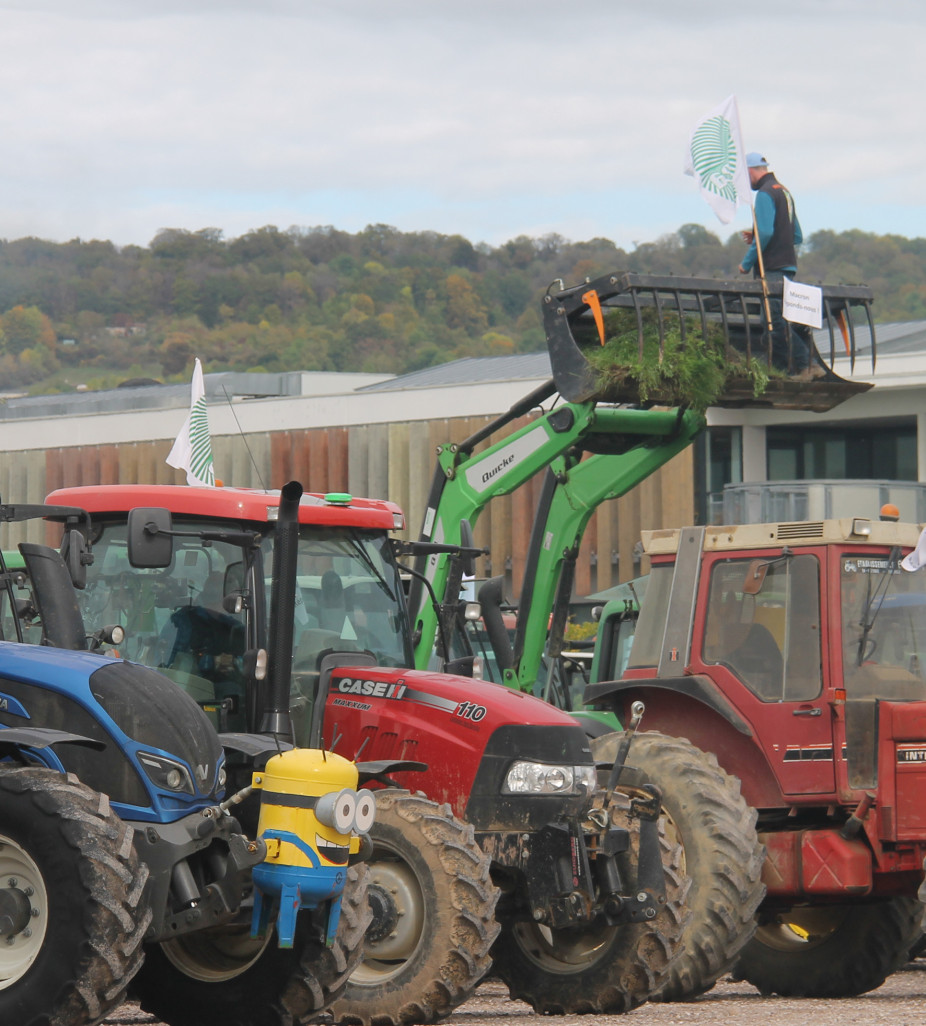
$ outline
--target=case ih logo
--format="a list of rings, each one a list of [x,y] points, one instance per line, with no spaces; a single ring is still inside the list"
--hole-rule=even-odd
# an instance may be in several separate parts
[[[340,678],[337,682],[336,689],[342,695],[347,695],[417,702],[452,714],[457,712],[459,703],[455,700],[410,687],[401,679],[394,682],[344,678]]]
[[[401,699],[407,690],[406,685],[400,682],[375,681],[367,680],[356,680],[349,678],[343,678],[338,681],[338,691],[343,694],[364,695],[363,696],[397,699]]]

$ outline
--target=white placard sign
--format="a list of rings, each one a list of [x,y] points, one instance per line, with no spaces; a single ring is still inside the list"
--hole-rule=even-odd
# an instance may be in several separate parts
[[[792,281],[785,276],[783,280],[783,316],[786,320],[810,326],[818,329],[822,327],[822,312],[823,304],[821,288]]]

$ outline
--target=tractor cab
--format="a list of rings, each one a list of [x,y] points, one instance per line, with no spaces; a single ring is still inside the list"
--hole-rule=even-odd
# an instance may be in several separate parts
[[[926,568],[910,571],[902,563],[921,538],[919,525],[856,517],[816,522],[742,525],[647,532],[643,544],[653,563],[627,666],[619,680],[593,682],[585,692],[588,703],[624,714],[631,701],[645,700],[649,728],[687,738],[702,749],[717,752],[722,766],[741,780],[743,796],[759,811],[759,824],[775,834],[766,843],[789,859],[803,843],[793,829],[844,829],[841,840],[825,839],[845,862],[831,883],[832,894],[861,885],[866,893],[888,892],[894,873],[921,874],[926,845],[926,820],[917,797],[926,782]],[[802,879],[799,868],[790,863],[778,881],[769,878],[770,895],[831,886]],[[852,838],[863,830],[874,855],[863,859]]]

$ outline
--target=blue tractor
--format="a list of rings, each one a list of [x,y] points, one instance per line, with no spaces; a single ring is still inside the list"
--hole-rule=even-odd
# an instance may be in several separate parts
[[[335,756],[296,750],[277,733],[220,735],[197,701],[156,670],[92,651],[100,639],[87,638],[74,593],[86,551],[76,526],[67,563],[52,547],[21,543],[24,566],[10,570],[0,556],[5,625],[31,620],[42,628],[42,644],[0,640],[0,1022],[17,1026],[91,1026],[129,995],[169,1026],[281,1026],[315,1019],[338,995],[358,961],[369,916],[363,839],[373,819],[354,764]],[[48,508],[0,506],[0,519],[46,515]],[[23,568],[29,580],[28,598],[12,586],[23,583]]]

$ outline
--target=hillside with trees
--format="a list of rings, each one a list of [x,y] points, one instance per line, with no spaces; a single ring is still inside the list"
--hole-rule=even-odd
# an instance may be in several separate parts
[[[76,239],[62,244],[31,238],[0,242],[0,391],[47,392],[112,387],[128,379],[184,380],[196,355],[207,372],[311,370],[401,373],[460,358],[543,350],[540,296],[555,278],[570,284],[614,270],[733,278],[744,248],[737,232],[724,241],[701,225],[690,224],[652,243],[639,244],[629,253],[603,238],[573,243],[553,234],[539,239],[520,237],[497,247],[471,244],[466,238],[427,232],[406,233],[378,224],[352,235],[331,227],[279,229],[271,225],[228,240],[217,229],[160,231],[147,248]],[[876,298],[874,312],[879,322],[926,319],[926,240],[865,233],[820,231],[801,250],[801,281],[871,285]]]

